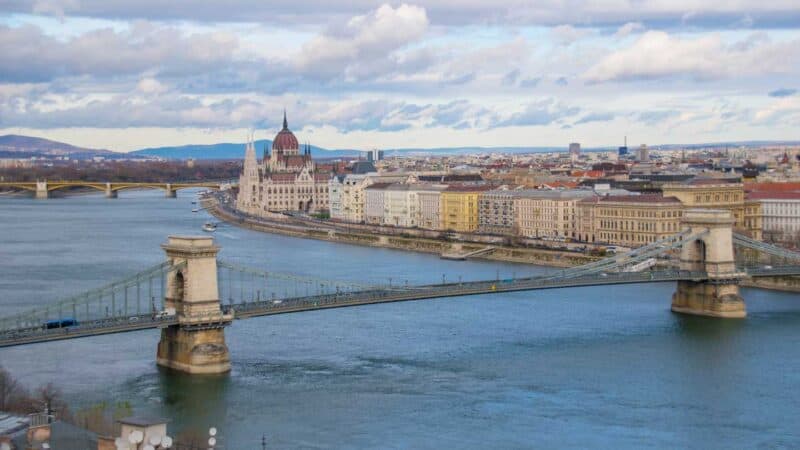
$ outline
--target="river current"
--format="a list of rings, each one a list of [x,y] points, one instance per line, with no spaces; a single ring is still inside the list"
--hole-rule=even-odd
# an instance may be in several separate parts
[[[154,363],[158,332],[154,330],[0,349],[0,364],[30,387],[53,381],[77,407],[104,401],[129,400],[138,414],[171,418],[170,430],[218,428],[224,449],[258,449],[264,434],[269,448],[481,449],[492,448],[800,448],[800,295],[743,288],[749,314],[746,320],[720,320],[679,316],[668,311],[674,283],[594,288],[580,288],[420,301],[300,313],[237,321],[225,331],[234,370],[225,377],[190,377],[158,369]],[[175,200],[154,191],[122,192],[117,200],[93,195],[38,201],[26,198],[0,198],[0,310],[7,314],[49,302],[119,279],[164,260],[160,245],[169,234],[199,234],[208,214],[191,212],[194,193],[181,191]],[[354,246],[259,233],[222,224],[214,235],[225,259],[263,269],[362,282],[426,282],[492,278],[545,272],[547,268],[479,261],[443,261],[435,255]]]

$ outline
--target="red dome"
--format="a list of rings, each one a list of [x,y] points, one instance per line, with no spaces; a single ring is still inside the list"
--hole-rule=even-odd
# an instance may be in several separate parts
[[[272,150],[295,150],[299,149],[299,142],[293,133],[288,129],[288,125],[285,112],[284,114],[283,128],[275,137],[272,143]]]

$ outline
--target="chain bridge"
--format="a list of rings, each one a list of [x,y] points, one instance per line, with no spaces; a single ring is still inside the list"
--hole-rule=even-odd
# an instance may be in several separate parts
[[[190,181],[184,182],[104,182],[73,180],[51,181],[44,180],[42,181],[20,182],[0,182],[0,188],[7,188],[24,190],[33,192],[37,199],[47,199],[52,191],[71,188],[91,188],[104,192],[107,198],[118,198],[118,191],[133,189],[161,189],[165,191],[166,197],[175,198],[179,189],[201,188],[220,190],[224,185],[233,183],[230,181],[221,182],[215,181],[194,182]]]
[[[157,352],[157,364],[190,373],[219,373],[231,370],[224,328],[236,320],[269,315],[383,303],[519,291],[637,283],[676,282],[677,286],[672,298],[672,311],[725,318],[742,318],[746,316],[745,304],[739,293],[739,281],[759,277],[800,276],[800,254],[733,233],[730,212],[713,210],[687,210],[683,218],[683,231],[645,246],[587,264],[538,276],[420,285],[377,285],[340,281],[261,270],[217,259],[218,248],[211,237],[170,236],[162,247],[168,256],[166,261],[123,279],[51,304],[0,319],[0,347],[11,346],[148,329],[161,329],[161,337]]]

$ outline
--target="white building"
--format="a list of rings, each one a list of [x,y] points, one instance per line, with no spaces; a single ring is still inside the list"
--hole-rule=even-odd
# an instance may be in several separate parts
[[[333,177],[329,180],[328,187],[331,219],[354,223],[365,223],[365,214],[364,210],[366,201],[365,190],[368,186],[377,183],[404,183],[414,178],[407,174],[389,174],[368,173],[364,174],[351,174]]]
[[[762,224],[762,234],[765,241],[800,242],[800,192],[778,192],[752,192],[747,194],[747,201],[757,201],[761,204]]]
[[[364,191],[364,222],[370,224],[377,224],[379,225],[384,223],[385,195],[386,189],[391,183],[376,183],[367,187]]]
[[[441,192],[448,187],[445,185],[427,185],[421,184],[416,186],[419,205],[418,211],[419,217],[417,222],[419,227],[427,229],[436,230],[440,229],[441,224],[440,215],[440,204]]]

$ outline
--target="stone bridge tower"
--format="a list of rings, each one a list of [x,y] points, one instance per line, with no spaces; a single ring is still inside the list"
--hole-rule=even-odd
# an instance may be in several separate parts
[[[728,318],[744,318],[746,314],[745,304],[739,293],[739,281],[747,275],[736,270],[732,236],[734,220],[730,211],[722,210],[692,209],[685,211],[682,220],[683,228],[688,229],[693,233],[705,233],[693,241],[684,244],[681,252],[680,269],[708,273],[708,279],[701,281],[679,281],[672,300],[672,310],[681,313]]]
[[[193,374],[205,374],[224,373],[231,370],[228,349],[225,342],[224,327],[230,324],[233,319],[232,315],[223,313],[220,306],[217,278],[216,256],[219,250],[211,237],[194,237],[170,236],[162,247],[173,264],[185,263],[182,267],[171,272],[166,281],[166,290],[165,307],[174,308],[178,324],[162,329],[157,355],[157,363],[162,366]]]

